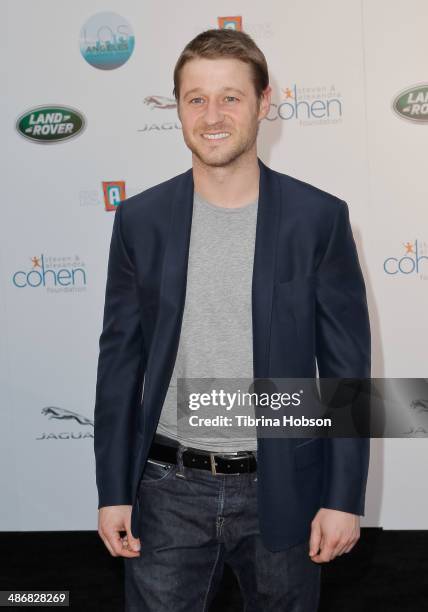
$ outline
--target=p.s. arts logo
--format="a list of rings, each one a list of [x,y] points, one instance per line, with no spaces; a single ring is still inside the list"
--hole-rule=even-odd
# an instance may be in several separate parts
[[[48,406],[41,409],[41,414],[46,417],[50,421],[55,424],[54,431],[43,431],[35,440],[61,440],[94,438],[93,429],[94,425],[94,421],[85,416],[75,412],[55,406]],[[64,431],[64,424],[67,424],[67,430]]]
[[[417,276],[422,280],[428,280],[428,242],[415,240],[414,242],[409,242],[403,243],[403,252],[397,256],[391,256],[386,258],[383,264],[384,272],[390,276],[404,275],[409,276]]]
[[[67,140],[76,136],[82,132],[85,126],[85,120],[82,114],[78,111],[69,107],[57,105],[50,106],[41,106],[35,107],[27,111],[18,118],[16,122],[16,128],[19,133],[26,138],[34,142],[41,143],[53,143]]]
[[[60,257],[46,256],[42,253],[41,255],[32,256],[27,266],[13,273],[12,278],[12,285],[18,289],[45,289],[48,293],[71,292],[80,292],[86,290],[87,280],[86,268],[85,264],[78,255],[67,257]]]
[[[242,16],[228,16],[224,17],[218,17],[218,29],[230,29],[238,31],[242,31]]]
[[[80,207],[102,207],[107,211],[115,211],[118,207],[127,197],[127,192],[134,194],[139,193],[143,188],[139,185],[134,185],[129,188],[129,184],[123,180],[113,181],[101,181],[101,188],[82,189],[78,193]]]
[[[342,96],[335,86],[300,87],[295,84],[290,87],[286,87],[281,90],[281,100],[277,103],[271,103],[270,111],[265,119],[269,121],[283,120],[284,121],[298,121],[301,126],[307,126],[321,124],[336,124],[342,122],[343,108]]]
[[[126,198],[125,187],[125,181],[104,181],[102,182],[104,201],[106,211],[115,211],[120,203]]]
[[[130,24],[124,17],[112,12],[102,12],[96,14],[89,18],[83,26],[80,33],[80,50],[83,57],[91,66],[103,70],[111,70],[119,67],[126,63],[132,54],[135,46],[135,38]]]
[[[146,122],[143,127],[138,129],[138,132],[159,132],[175,130],[182,130],[181,126],[178,121],[170,120],[160,122],[152,120],[153,115],[150,114],[154,111],[171,111],[176,109],[177,105],[175,98],[156,95],[149,95],[144,98],[143,103],[150,113]],[[167,116],[170,113],[166,113]]]
[[[398,116],[417,123],[428,123],[428,84],[423,84],[419,85],[416,85],[400,92],[395,98],[392,105],[393,109]]]

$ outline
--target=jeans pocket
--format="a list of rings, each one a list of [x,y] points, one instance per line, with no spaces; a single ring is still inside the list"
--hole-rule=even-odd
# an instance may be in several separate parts
[[[165,481],[171,477],[176,472],[177,468],[176,464],[167,463],[148,458],[146,464],[140,483],[140,487],[151,486]]]

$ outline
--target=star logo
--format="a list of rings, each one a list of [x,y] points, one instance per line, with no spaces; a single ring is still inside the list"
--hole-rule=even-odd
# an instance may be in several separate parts
[[[282,89],[283,93],[284,93],[284,97],[287,99],[289,98],[293,98],[293,94],[291,89],[287,87],[286,89]]]

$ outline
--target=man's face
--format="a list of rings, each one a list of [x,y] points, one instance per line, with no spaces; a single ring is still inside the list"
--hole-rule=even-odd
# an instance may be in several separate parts
[[[180,82],[180,98],[178,102],[178,114],[182,124],[183,136],[186,144],[195,156],[205,165],[215,167],[227,166],[255,147],[259,121],[268,113],[271,87],[266,89],[260,101],[257,98],[253,83],[250,64],[234,59],[212,59],[196,58],[187,62],[182,68]]]

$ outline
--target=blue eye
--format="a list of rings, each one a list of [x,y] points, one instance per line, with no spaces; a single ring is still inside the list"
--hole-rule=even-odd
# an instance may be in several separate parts
[[[201,97],[195,97],[197,98],[192,98],[190,101],[191,104],[198,104],[198,101],[203,101],[203,98]],[[232,101],[232,102],[237,100],[239,99],[234,96],[227,96],[224,98],[228,101]]]

